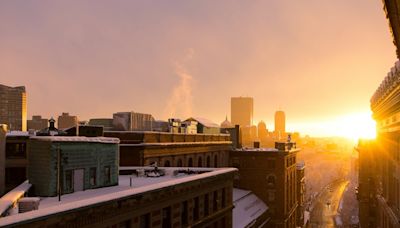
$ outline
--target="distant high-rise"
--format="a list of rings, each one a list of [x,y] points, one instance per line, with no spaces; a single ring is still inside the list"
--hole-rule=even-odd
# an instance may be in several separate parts
[[[258,137],[260,140],[264,140],[268,135],[268,131],[266,125],[264,121],[260,121],[258,124],[257,131],[258,129]]]
[[[35,115],[37,116],[32,116],[32,120],[28,120],[27,122],[28,130],[32,129],[35,130],[40,130],[44,129],[48,127],[48,124],[49,120],[41,117],[40,115]]]
[[[151,131],[152,129],[152,125],[155,120],[151,114],[147,114],[131,112],[119,112],[113,114],[113,126],[114,130],[123,131]]]
[[[27,111],[26,94],[26,90],[24,86],[14,87],[10,87],[0,84],[0,123],[8,124],[9,130],[27,131]]]
[[[75,127],[78,125],[78,120],[77,116],[72,116],[68,114],[70,113],[62,113],[62,115],[58,117],[58,129],[64,129],[68,128]]]
[[[285,124],[285,113],[282,111],[276,111],[275,114],[275,132],[276,134],[280,134],[282,136],[284,135],[286,131]]]
[[[250,126],[252,125],[253,117],[253,98],[251,97],[232,97],[231,100],[231,121],[233,125],[239,125],[242,127],[246,126]]]

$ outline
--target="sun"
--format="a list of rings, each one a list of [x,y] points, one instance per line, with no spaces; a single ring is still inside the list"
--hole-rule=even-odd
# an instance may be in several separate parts
[[[332,121],[330,125],[331,129],[329,129],[337,135],[340,135],[356,141],[361,138],[370,139],[374,139],[376,136],[376,124],[372,117],[371,112],[362,112],[358,113],[353,113],[337,117]]]

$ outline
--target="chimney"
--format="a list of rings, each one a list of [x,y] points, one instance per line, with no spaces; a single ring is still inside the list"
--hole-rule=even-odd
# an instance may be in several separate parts
[[[260,142],[258,141],[254,141],[254,148],[260,148]]]

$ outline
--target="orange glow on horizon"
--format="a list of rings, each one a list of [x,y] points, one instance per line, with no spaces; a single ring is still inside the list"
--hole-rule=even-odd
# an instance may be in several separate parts
[[[356,141],[361,138],[368,139],[372,139],[376,137],[376,122],[372,119],[371,112],[359,112],[355,113],[346,114],[336,117],[330,120],[326,120],[309,123],[288,124],[289,131],[296,131],[300,132],[303,136],[308,135],[315,137],[325,137],[334,136],[345,137],[350,139]]]

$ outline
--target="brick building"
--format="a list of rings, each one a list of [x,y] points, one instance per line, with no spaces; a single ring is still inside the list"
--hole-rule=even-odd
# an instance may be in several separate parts
[[[40,130],[48,127],[49,125],[49,120],[45,118],[42,118],[42,116],[38,115],[34,116],[32,116],[32,120],[28,120],[27,123],[27,129],[29,130],[31,129],[36,130]]]
[[[296,156],[299,151],[294,143],[288,143],[276,143],[276,148],[249,148],[232,150],[230,154],[230,160],[232,166],[239,169],[238,175],[233,182],[235,187],[252,191],[268,205],[271,216],[271,221],[267,227],[292,228],[296,227],[296,214],[298,205],[297,190],[297,179]]]
[[[72,116],[68,113],[62,113],[62,115],[58,117],[58,121],[57,119],[58,125],[58,129],[65,129],[73,127],[76,127],[78,124],[78,117],[76,116]]]
[[[30,137],[27,132],[10,132],[6,134],[5,145],[5,155],[4,153],[5,161],[5,172],[4,170],[5,179],[4,180],[5,192],[7,192],[19,185],[26,180],[28,159],[27,158],[28,151],[27,150],[27,143]]]
[[[229,135],[225,134],[209,135],[211,134],[179,134],[159,132],[104,132],[104,137],[112,137],[120,139],[120,166],[140,166],[149,165],[155,162],[161,166],[170,167],[228,167],[229,163],[229,153],[232,143]]]
[[[154,176],[155,168],[132,167],[124,170],[135,175],[119,175],[119,182],[117,186],[101,188],[91,190],[76,192],[62,196],[59,202],[56,197],[42,198],[38,210],[31,211],[20,214],[14,214],[0,219],[0,226],[41,227],[139,227],[232,227],[233,191],[233,175],[236,169],[231,168],[209,169],[193,169],[159,168],[157,172],[164,174],[158,176]]]
[[[3,124],[0,124],[0,196],[4,194],[5,192],[5,157],[6,139],[7,125]]]

